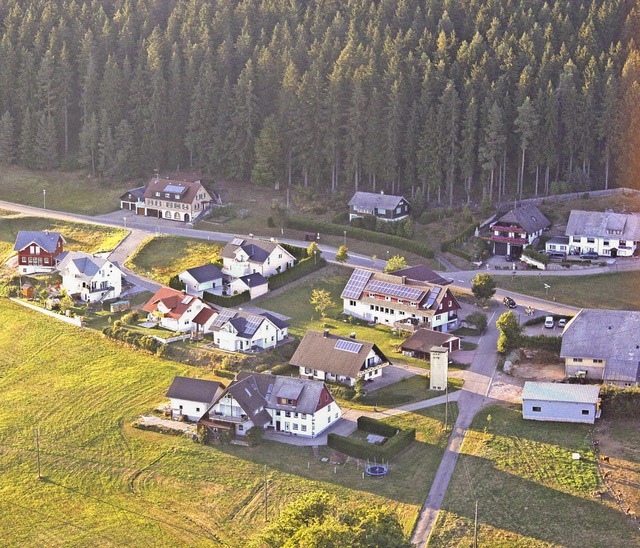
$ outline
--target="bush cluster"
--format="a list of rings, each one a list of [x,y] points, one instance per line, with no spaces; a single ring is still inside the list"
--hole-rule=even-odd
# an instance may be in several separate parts
[[[225,296],[217,295],[205,291],[202,298],[207,302],[216,305],[227,308],[233,307],[247,302],[251,300],[250,292],[248,290],[238,294],[230,296]]]
[[[640,388],[623,388],[605,385],[601,387],[600,395],[602,402],[602,409],[605,414],[607,419],[619,419],[640,418]]]
[[[135,347],[154,353],[159,353],[163,345],[158,341],[152,337],[124,328],[118,322],[114,322],[114,326],[103,328],[102,333],[106,336],[118,340]]]
[[[553,352],[560,352],[561,348],[562,340],[561,336],[535,335],[537,336],[521,336],[520,338],[519,345],[524,348],[528,348],[540,350],[545,350]]]
[[[470,223],[463,229],[451,238],[450,239],[446,239],[441,242],[441,251],[446,252],[451,252],[457,246],[463,243],[469,238],[474,235],[476,228],[476,223]]]

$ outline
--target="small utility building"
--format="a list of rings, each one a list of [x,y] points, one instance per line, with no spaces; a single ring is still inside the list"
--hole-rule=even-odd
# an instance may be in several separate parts
[[[523,407],[523,418],[530,420],[562,422],[588,423],[593,424],[596,418],[600,418],[600,400],[599,395],[600,387],[595,385],[584,385],[541,382],[526,382],[522,393]]]

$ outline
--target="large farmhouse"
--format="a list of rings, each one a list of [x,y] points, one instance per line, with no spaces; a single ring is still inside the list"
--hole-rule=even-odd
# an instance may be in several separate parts
[[[38,272],[52,272],[56,267],[63,251],[63,246],[66,241],[59,232],[19,231],[16,240],[13,250],[18,252],[18,267],[21,274],[30,274]]]
[[[583,309],[567,323],[562,335],[561,357],[565,359],[565,373],[567,377],[578,376],[605,383],[626,387],[637,387],[640,381],[640,311]]]
[[[410,210],[410,204],[404,197],[398,196],[357,191],[349,202],[350,213],[349,220],[367,215],[371,215],[383,221],[398,221],[408,217]]]
[[[494,255],[507,255],[520,256],[523,249],[530,245],[533,241],[541,235],[545,228],[549,227],[551,223],[541,211],[534,204],[525,204],[514,208],[500,216],[497,220],[490,224],[490,234],[488,238],[492,245]]]
[[[371,322],[395,326],[408,329],[418,326],[444,332],[455,330],[458,326],[458,311],[461,307],[452,292],[447,288],[440,285],[412,280],[407,277],[381,273],[363,269],[355,269],[341,295],[344,305],[344,313]]]
[[[640,214],[626,214],[618,213],[572,210],[570,216],[565,233],[569,240],[569,253],[576,253],[595,252],[599,255],[614,257],[630,257],[636,252],[640,238]]]

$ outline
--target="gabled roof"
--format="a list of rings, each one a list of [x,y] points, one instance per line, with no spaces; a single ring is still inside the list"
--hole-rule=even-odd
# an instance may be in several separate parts
[[[195,402],[201,402],[210,405],[214,401],[219,390],[223,386],[218,382],[207,380],[195,379],[176,375],[165,397]]]
[[[205,308],[211,309],[215,311],[214,307],[196,296],[187,294],[167,287],[162,287],[156,293],[141,309],[146,312],[157,312],[159,303],[162,303],[169,311],[165,316],[175,319],[179,319],[189,308],[196,300],[201,301]]]
[[[454,340],[459,340],[459,337],[449,334],[422,328],[419,328],[407,339],[400,345],[402,349],[427,353],[435,346],[438,347],[448,347],[449,343]]]
[[[127,191],[121,195],[119,199],[123,200],[127,199],[130,195],[140,200],[143,198],[145,191],[146,187],[145,186],[141,186]]]
[[[568,322],[562,334],[561,358],[585,358],[605,360],[604,381],[632,382],[640,382],[640,311],[608,310],[583,309]]]
[[[212,330],[217,331],[223,329],[226,324],[231,324],[237,332],[237,336],[243,338],[251,339],[256,332],[265,321],[272,322],[277,328],[282,329],[289,325],[282,320],[276,318],[270,314],[254,314],[242,311],[226,308],[220,310],[218,315],[212,324]]]
[[[522,400],[533,400],[568,403],[587,403],[596,404],[599,396],[600,387],[596,385],[589,385],[569,384],[546,382],[533,382],[529,381],[524,384],[522,395]]]
[[[314,331],[307,331],[291,359],[290,364],[297,367],[304,367],[324,371],[332,374],[355,378],[364,365],[367,357],[372,350],[385,362],[389,361],[376,345],[371,342]],[[339,344],[338,341],[345,341]]]
[[[217,313],[213,310],[205,307],[201,309],[201,311],[192,319],[193,323],[200,325],[204,325]]]
[[[209,192],[204,187],[199,180],[195,181],[189,181],[164,178],[154,178],[147,186],[144,194],[144,198],[157,199],[156,193],[160,192],[160,198],[165,200],[165,193],[170,194],[169,200],[184,203],[192,203],[195,199],[196,195],[201,191]]]
[[[106,265],[111,265],[115,268],[119,269],[118,265],[109,261],[104,258],[78,251],[66,252],[58,267],[61,272],[64,271],[71,263],[76,268],[79,274],[91,279]]]
[[[627,214],[607,212],[572,210],[570,214],[565,234],[569,236],[599,237],[609,239],[609,238],[636,241],[640,241],[640,214],[635,213],[631,214]]]
[[[386,209],[391,210],[396,208],[403,200],[408,203],[408,201],[402,196],[391,195],[380,193],[373,193],[358,191],[354,195],[349,202],[348,206],[354,206],[367,209]]]
[[[255,374],[244,375],[240,374],[228,387],[228,391],[251,420],[255,426],[263,427],[271,421],[271,417],[266,409],[268,403],[265,397],[273,387],[274,377],[265,375]]]
[[[37,245],[44,250],[49,253],[55,252],[59,239],[62,239],[63,243],[67,242],[59,232],[37,231],[19,231],[16,240],[14,247],[14,251],[21,251],[33,243]]]
[[[224,247],[220,255],[222,258],[235,259],[237,252],[241,249],[248,257],[248,261],[260,264],[264,263],[274,250],[278,248],[283,252],[293,258],[292,255],[275,241],[260,240],[255,238],[236,237]]]
[[[251,288],[258,287],[263,285],[268,284],[268,280],[260,273],[252,273],[239,278],[247,287]]]
[[[392,272],[393,275],[398,276],[405,276],[410,279],[439,285],[447,285],[453,282],[452,280],[443,277],[431,269],[424,265],[416,265]]]
[[[525,230],[529,234],[537,232],[551,225],[551,223],[535,204],[522,204],[499,217],[494,224],[510,226],[519,226]]]
[[[201,266],[188,269],[182,272],[180,275],[189,274],[197,283],[204,283],[209,281],[216,280],[222,278],[222,272],[216,265],[212,264],[207,264]]]

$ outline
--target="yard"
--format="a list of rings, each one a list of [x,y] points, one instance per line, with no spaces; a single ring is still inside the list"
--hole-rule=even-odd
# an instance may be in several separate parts
[[[136,251],[132,257],[126,262],[126,266],[138,274],[149,278],[166,285],[171,277],[187,269],[218,261],[223,244],[216,242],[205,242],[201,239],[176,236],[154,236],[146,240]]]
[[[3,399],[0,418],[0,545],[130,545],[134,546],[237,545],[256,536],[264,526],[263,488],[264,464],[269,478],[269,516],[274,516],[301,493],[320,488],[339,495],[346,507],[369,503],[384,504],[395,510],[409,534],[437,467],[448,435],[443,430],[443,406],[388,419],[393,424],[418,428],[418,442],[392,462],[391,475],[383,480],[364,478],[352,462],[337,469],[318,460],[329,452],[323,448],[315,458],[310,449],[271,443],[255,448],[231,446],[205,447],[183,438],[136,430],[129,426],[132,419],[164,402],[163,396],[175,373],[211,377],[207,372],[123,348],[94,332],[60,324],[5,300],[0,300],[0,389]],[[37,481],[34,427],[38,427],[42,481]]]
[[[592,441],[594,433],[593,426],[529,421],[522,420],[520,410],[495,406],[485,409],[475,419],[462,448],[462,452],[431,538],[430,546],[471,545],[473,541],[475,501],[478,500],[478,543],[482,546],[525,546],[529,547],[558,546],[572,547],[595,546],[624,547],[640,544],[640,535],[617,505],[606,500],[602,502],[593,494],[602,486]],[[571,459],[574,452],[580,453],[580,460]]]

